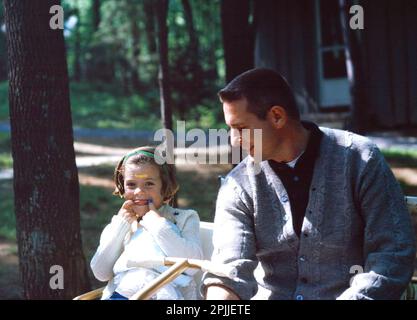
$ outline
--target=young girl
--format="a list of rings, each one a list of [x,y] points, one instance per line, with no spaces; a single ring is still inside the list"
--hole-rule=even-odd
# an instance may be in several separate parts
[[[150,269],[139,267],[130,268],[129,260],[145,260],[163,256],[203,259],[199,233],[199,216],[195,210],[184,210],[173,208],[169,204],[178,189],[174,173],[173,166],[166,163],[160,165],[154,147],[142,147],[132,151],[122,158],[115,169],[114,180],[116,186],[114,194],[121,196],[125,201],[117,215],[113,216],[111,223],[106,226],[101,235],[99,246],[91,262],[91,267],[96,278],[101,281],[109,281],[103,293],[102,299],[128,299],[168,267],[161,267]],[[152,298],[160,300],[196,299],[196,288],[192,277],[193,271],[187,271],[175,280],[158,291]]]

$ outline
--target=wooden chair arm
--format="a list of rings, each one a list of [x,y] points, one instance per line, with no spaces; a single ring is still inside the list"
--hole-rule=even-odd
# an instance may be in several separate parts
[[[156,292],[161,288],[172,281],[188,268],[191,267],[187,259],[178,259],[178,261],[173,264],[170,268],[165,271],[146,286],[131,297],[129,300],[147,300]]]
[[[103,291],[105,288],[106,287],[102,287],[97,289],[96,289],[80,295],[74,298],[73,300],[96,300],[100,298],[101,298]]]

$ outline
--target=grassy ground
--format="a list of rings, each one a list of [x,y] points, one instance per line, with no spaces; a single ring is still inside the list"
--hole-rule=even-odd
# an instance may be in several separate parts
[[[5,168],[9,168],[12,167],[11,146],[10,135],[7,133],[0,132],[0,170]]]

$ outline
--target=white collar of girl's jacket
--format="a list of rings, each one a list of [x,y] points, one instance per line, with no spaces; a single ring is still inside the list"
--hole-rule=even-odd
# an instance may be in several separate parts
[[[166,204],[162,206],[157,210],[159,212],[161,216],[170,221],[174,223],[176,222],[176,218],[174,214],[175,213],[175,209],[170,206]]]

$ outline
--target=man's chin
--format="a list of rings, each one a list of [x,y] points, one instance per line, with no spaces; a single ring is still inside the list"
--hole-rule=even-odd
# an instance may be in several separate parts
[[[249,153],[250,157],[254,160],[256,160],[256,162],[262,162],[263,160],[262,154],[255,154],[254,150],[252,147],[249,151]]]

